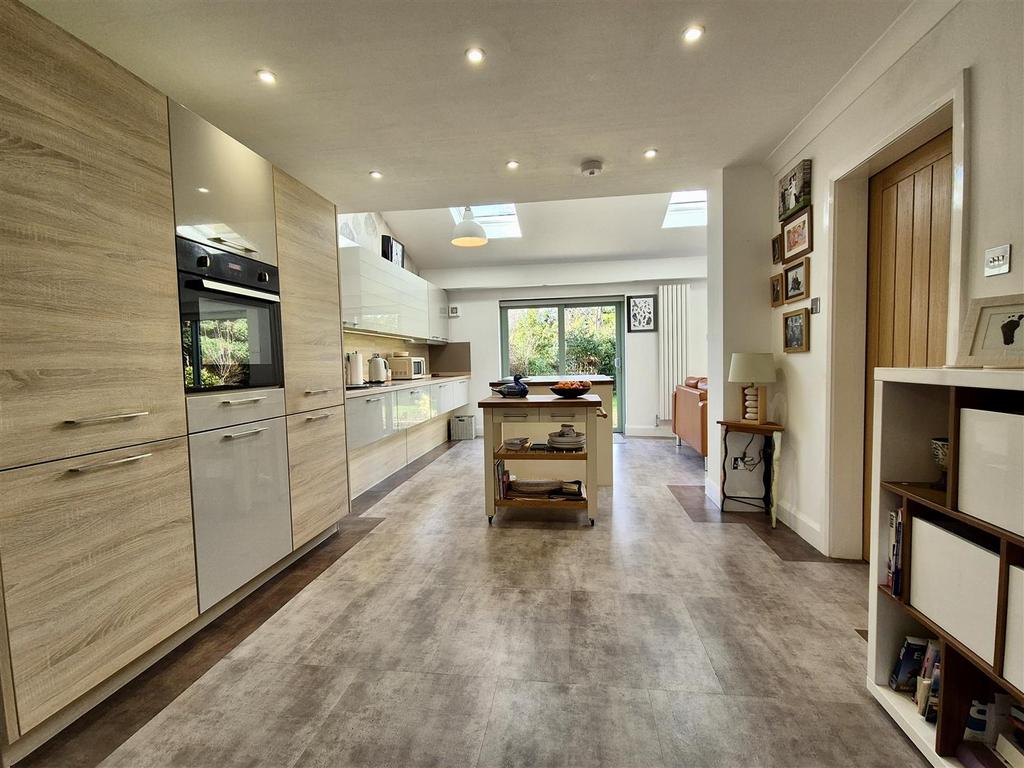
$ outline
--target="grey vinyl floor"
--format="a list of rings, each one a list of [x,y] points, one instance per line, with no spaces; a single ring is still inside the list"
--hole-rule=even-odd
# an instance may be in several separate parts
[[[862,564],[784,562],[746,525],[694,523],[666,487],[704,482],[701,460],[667,440],[629,439],[616,443],[616,484],[600,498],[601,513],[594,529],[580,515],[500,513],[490,529],[483,512],[482,441],[462,442],[383,498],[367,514],[385,521],[105,760],[105,768],[202,767],[344,768],[351,766],[390,768],[501,766],[738,768],[757,765],[791,768],[924,766],[924,762],[864,690],[866,644],[855,630],[866,625],[868,572]]]

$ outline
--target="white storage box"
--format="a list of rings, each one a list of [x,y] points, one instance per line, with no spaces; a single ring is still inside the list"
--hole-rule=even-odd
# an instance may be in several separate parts
[[[475,438],[475,415],[458,415],[450,418],[451,440],[471,440]]]
[[[958,509],[963,512],[1010,531],[1024,534],[1024,416],[1006,413],[962,408],[960,417],[958,495]]]
[[[1024,690],[1024,569],[1012,565],[1009,570],[1007,628],[1003,675],[1006,679],[1020,690]]]
[[[922,519],[913,518],[910,555],[911,565],[910,601],[912,605],[990,664],[994,661],[999,568],[999,557],[990,551]]]

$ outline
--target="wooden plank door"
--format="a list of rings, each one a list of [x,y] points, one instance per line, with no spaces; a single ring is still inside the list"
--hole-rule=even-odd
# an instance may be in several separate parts
[[[863,546],[863,557],[867,560],[870,547],[870,480],[874,368],[879,367],[923,367],[944,365],[945,359],[949,260],[952,131],[948,130],[870,178],[865,420]]]

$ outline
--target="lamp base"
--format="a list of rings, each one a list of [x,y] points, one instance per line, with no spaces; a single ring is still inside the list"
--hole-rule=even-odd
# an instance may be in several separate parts
[[[767,408],[766,387],[751,384],[742,388],[742,401],[741,405],[742,421],[762,425],[767,423]]]

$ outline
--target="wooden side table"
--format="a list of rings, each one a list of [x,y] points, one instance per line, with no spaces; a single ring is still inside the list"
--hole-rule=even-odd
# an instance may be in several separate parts
[[[722,426],[723,455],[720,491],[723,512],[727,499],[763,510],[770,515],[772,528],[776,527],[776,509],[775,504],[776,484],[783,426],[775,423],[760,424],[741,420],[724,420],[716,422]],[[728,435],[732,432],[755,435],[763,437],[760,451],[762,467],[763,496],[735,496],[727,494],[726,487],[729,454]]]

